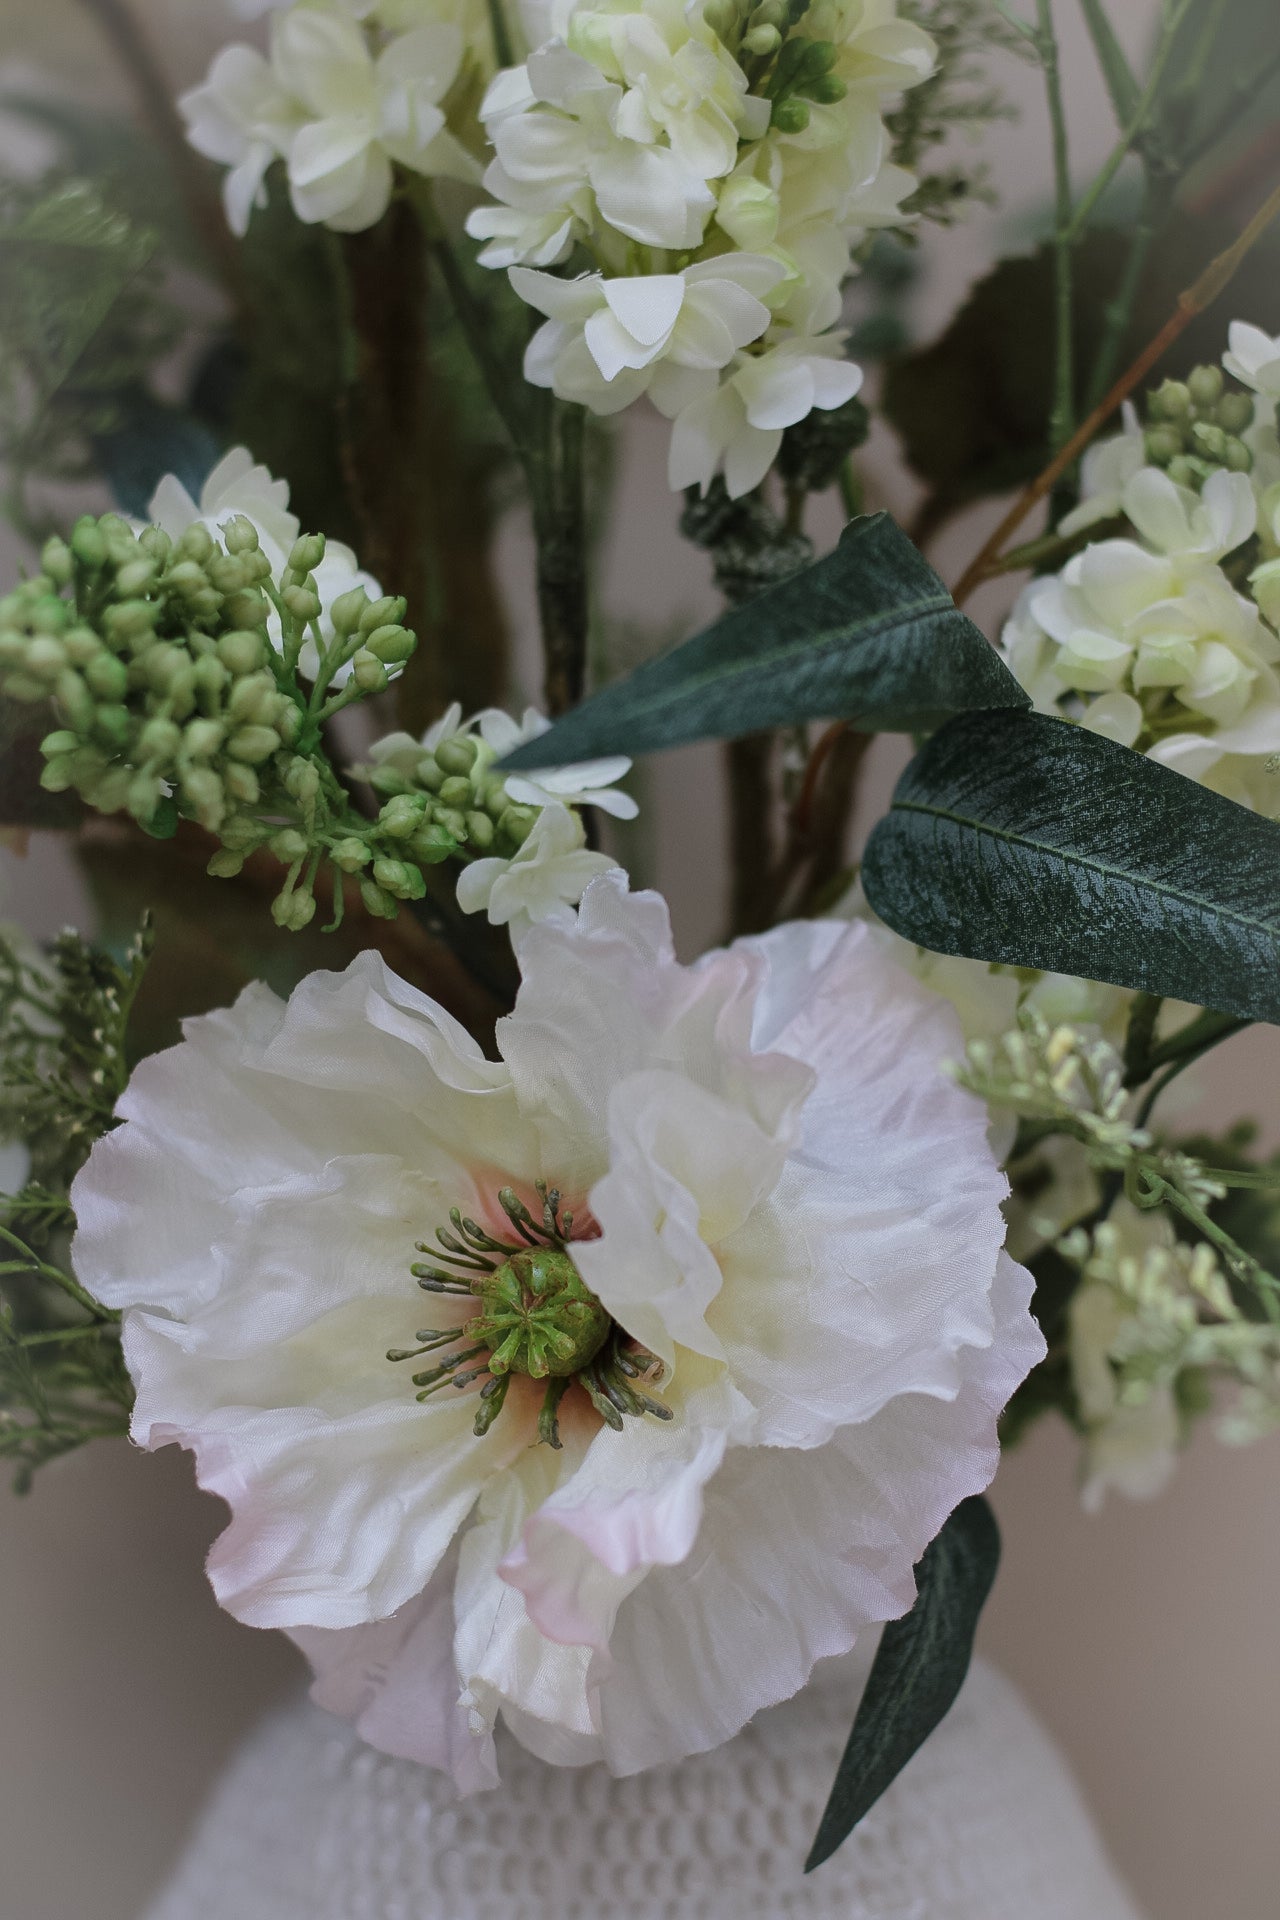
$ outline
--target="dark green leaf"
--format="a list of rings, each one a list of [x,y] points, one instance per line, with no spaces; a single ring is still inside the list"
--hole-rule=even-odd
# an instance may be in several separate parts
[[[1280,826],[1125,747],[1064,721],[1037,714],[962,715],[942,729],[908,768],[868,847],[863,873],[868,900],[890,927],[926,948],[1003,963],[1055,970],[1204,1005],[1248,1019],[1280,1021]]]
[[[917,1599],[907,1616],[886,1626],[805,1870],[812,1871],[835,1852],[950,1709],[967,1674],[977,1622],[995,1576],[1000,1550],[999,1531],[986,1499],[974,1495],[956,1508],[917,1566]]]
[[[631,754],[709,737],[732,738],[762,729],[823,718],[843,718],[866,731],[927,729],[951,713],[976,708],[1026,706],[1027,697],[973,624],[956,609],[944,585],[893,521],[884,513],[851,521],[833,553],[727,614],[693,639],[597,694],[508,759],[512,768],[566,763],[622,751]]]

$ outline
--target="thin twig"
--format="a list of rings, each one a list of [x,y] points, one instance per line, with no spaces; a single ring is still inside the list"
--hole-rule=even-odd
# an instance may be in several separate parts
[[[1187,329],[1223,292],[1248,252],[1280,213],[1280,187],[1276,188],[1233,244],[1216,257],[1194,283],[1180,295],[1173,314],[1056,455],[1008,511],[959,580],[953,595],[957,605],[962,605],[976,587],[996,571],[1004,546],[1039,501],[1046,497],[1113,414]]]
[[[1037,0],[1037,41],[1045,83],[1052,140],[1055,201],[1054,280],[1055,327],[1053,399],[1050,428],[1050,445],[1055,450],[1070,438],[1074,412],[1073,322],[1073,216],[1067,131],[1056,35],[1053,28],[1052,0]]]

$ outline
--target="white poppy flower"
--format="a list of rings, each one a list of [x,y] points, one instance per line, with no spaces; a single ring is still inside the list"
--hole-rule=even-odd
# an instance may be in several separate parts
[[[548,317],[527,347],[523,371],[531,384],[551,388],[559,397],[580,402],[599,414],[616,412],[647,391],[673,411],[688,391],[689,375],[713,374],[767,329],[772,316],[763,299],[785,276],[781,263],[760,255],[730,254],[690,266],[681,273],[610,278],[596,272],[571,281],[518,266],[509,270],[510,283],[521,298]]]
[[[521,946],[522,988],[491,1060],[443,1010],[365,953],[343,974],[312,974],[286,1004],[255,986],[229,1011],[189,1021],[182,1045],[144,1062],[75,1187],[77,1273],[124,1316],[123,1346],[138,1392],[132,1431],[139,1445],[192,1447],[200,1480],[233,1508],[208,1564],[218,1598],[243,1621],[293,1631],[321,1674],[319,1694],[389,1750],[452,1769],[465,1787],[492,1781],[494,1720],[552,1763],[599,1759],[624,1774],[715,1746],[913,1598],[913,1567],[949,1512],[995,1471],[997,1412],[1045,1348],[1028,1310],[1032,1280],[1002,1252],[1004,1182],[986,1145],[983,1107],[937,1073],[937,1057],[960,1043],[950,1010],[884,959],[866,928],[805,921],[679,966],[662,902],[608,875],[590,887],[574,924],[533,928]],[[424,1317],[436,1323],[444,1358],[420,1405],[402,1364],[384,1359]],[[415,1309],[405,1264],[454,1209],[455,1231],[422,1274],[434,1305]],[[457,1247],[470,1247],[478,1296],[459,1287]]]
[[[674,415],[667,476],[673,490],[698,485],[705,491],[716,473],[723,469],[728,496],[735,499],[760,484],[778,454],[785,428],[803,420],[812,410],[837,408],[856,395],[863,381],[862,369],[843,356],[843,334],[816,338],[788,339],[758,355],[741,355],[722,383],[687,400]],[[654,394],[655,401],[666,412],[662,395]]]
[[[491,924],[507,926],[517,946],[530,927],[546,921],[569,922],[588,885],[600,875],[617,869],[616,860],[588,848],[581,816],[562,803],[554,801],[543,806],[523,844],[512,858],[484,857],[464,867],[457,881],[457,902],[464,913],[485,912]]]
[[[628,756],[614,755],[591,761],[532,769],[527,773],[504,774],[505,789],[513,803],[543,807],[558,802],[573,806],[593,805],[619,819],[634,819],[639,813],[638,803],[629,795],[616,790],[616,783],[625,776],[633,764]],[[519,746],[548,732],[551,723],[538,709],[529,706],[519,722],[500,708],[485,709],[476,716],[477,729],[497,760],[504,758]]]
[[[1227,372],[1253,390],[1273,401],[1280,400],[1280,336],[1273,338],[1257,327],[1237,320],[1229,326],[1229,348],[1222,356],[1222,363]]]
[[[200,522],[217,539],[229,520],[238,515],[251,521],[258,533],[261,548],[278,577],[300,532],[300,523],[289,507],[289,482],[274,477],[244,446],[228,450],[206,477],[198,503],[174,474],[163,476],[149,504],[148,519],[175,540],[190,526]],[[355,553],[341,542],[327,540],[325,554],[313,574],[322,610],[318,621],[325,640],[333,638],[330,608],[343,594],[362,587],[373,601],[382,598],[382,588],[373,576],[359,567]],[[314,671],[318,662],[313,643],[306,643],[302,660],[304,670]],[[350,676],[349,664],[334,676],[338,685]],[[272,614],[270,628],[274,638],[279,636],[278,617]]]

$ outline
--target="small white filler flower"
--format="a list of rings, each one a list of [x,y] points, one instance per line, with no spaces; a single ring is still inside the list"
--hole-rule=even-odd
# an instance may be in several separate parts
[[[491,1060],[442,1009],[365,953],[343,974],[312,974],[286,1003],[256,985],[229,1010],[190,1021],[181,1045],[144,1063],[75,1187],[77,1273],[99,1298],[122,1310],[139,1445],[191,1447],[201,1482],[233,1509],[208,1565],[218,1599],[242,1621],[291,1631],[318,1670],[318,1699],[353,1718],[373,1745],[451,1770],[466,1789],[495,1781],[494,1723],[553,1764],[601,1759],[622,1775],[713,1747],[804,1684],[814,1664],[912,1604],[913,1566],[950,1511],[994,1474],[997,1412],[1045,1349],[1029,1311],[1031,1278],[1003,1252],[1005,1183],[987,1146],[983,1106],[938,1074],[938,1057],[961,1050],[953,1012],[885,958],[868,928],[806,921],[678,965],[663,903],[612,873],[592,883],[572,924],[533,927],[520,947],[521,991]]]

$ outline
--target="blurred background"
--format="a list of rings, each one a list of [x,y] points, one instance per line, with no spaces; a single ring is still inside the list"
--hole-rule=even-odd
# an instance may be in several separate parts
[[[1149,1506],[1112,1500],[1097,1519],[1081,1513],[1076,1486],[1077,1444],[1059,1422],[1040,1426],[1003,1464],[993,1497],[1005,1532],[1005,1562],[981,1633],[986,1652],[1017,1682],[1070,1757],[1118,1863],[1153,1920],[1274,1920],[1280,1852],[1272,1807],[1280,1763],[1280,1670],[1272,1625],[1280,1582],[1280,1440],[1229,1452],[1202,1427],[1170,1490]],[[303,1681],[302,1663],[283,1639],[242,1628],[216,1609],[202,1576],[202,1556],[221,1523],[219,1504],[195,1491],[184,1455],[141,1456],[113,1441],[46,1469],[26,1500],[0,1490],[0,1907],[4,1920],[133,1920],[164,1874],[222,1763],[256,1716]],[[1042,233],[1049,171],[1040,75],[1005,56],[995,77],[1019,115],[988,130],[984,151],[1000,201],[946,232],[929,231],[913,280],[892,296],[895,323],[929,342],[994,258]],[[664,427],[637,419],[618,449],[612,526],[603,548],[601,597],[619,631],[677,638],[715,609],[704,557],[679,541],[663,474]],[[669,756],[649,790],[645,850],[665,849],[655,875],[673,901],[681,945],[691,953],[717,936],[724,905],[713,884],[723,825],[715,756],[694,749]],[[1,0],[0,94],[75,95],[99,109],[131,110],[132,96],[100,28],[111,8],[72,0]],[[1,912],[42,936],[69,922],[91,932],[99,909],[57,836],[35,833],[27,857],[0,853]],[[1280,1145],[1280,1035],[1251,1029],[1221,1051],[1196,1085],[1195,1124],[1211,1129],[1249,1111],[1262,1121],[1264,1145]],[[133,0],[174,88],[192,82],[238,25],[223,0]],[[1074,0],[1059,0],[1073,149],[1082,173],[1107,152],[1113,125]],[[529,539],[518,510],[500,525],[500,570],[519,678],[528,676]],[[911,525],[922,498],[889,430],[878,427],[864,465],[870,496]],[[943,576],[954,577],[1000,508],[989,501],[949,521],[929,550]],[[39,172],[51,156],[38,124],[0,112],[0,172]],[[1136,56],[1146,43],[1159,0],[1122,0],[1110,12]],[[895,773],[894,743],[881,744],[861,811],[874,819]],[[994,585],[972,609],[990,632],[1010,594]],[[22,562],[21,543],[0,531],[0,583]],[[1280,163],[1272,143],[1270,171],[1240,189],[1260,200]],[[1220,335],[1231,317],[1259,318],[1227,300],[1213,316]]]

